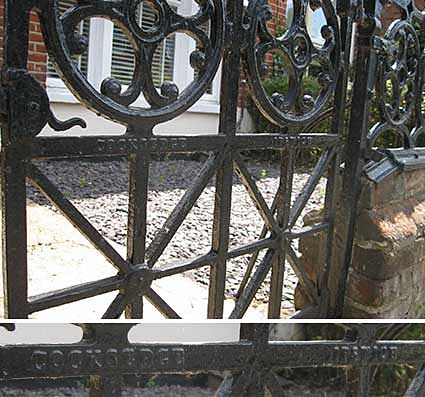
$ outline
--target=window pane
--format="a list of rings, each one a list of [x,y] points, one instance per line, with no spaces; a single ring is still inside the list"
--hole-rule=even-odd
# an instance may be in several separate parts
[[[321,34],[321,30],[324,25],[326,25],[326,19],[322,7],[314,11],[309,8],[308,19],[309,22],[308,27],[308,31],[311,36],[313,42],[317,44],[323,44],[324,40]]]
[[[75,63],[82,73],[87,77],[88,67],[88,50],[82,55],[73,57]],[[60,0],[59,3],[59,10],[61,15],[67,10],[77,4],[77,0]],[[81,22],[78,28],[80,34],[88,38],[89,38],[90,24],[90,20],[86,20]],[[54,66],[49,60],[48,64],[47,75],[50,78],[60,78],[56,71]]]

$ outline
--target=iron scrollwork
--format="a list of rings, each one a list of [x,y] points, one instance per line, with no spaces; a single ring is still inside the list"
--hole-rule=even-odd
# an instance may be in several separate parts
[[[145,29],[136,21],[137,9],[145,1],[139,0],[105,1],[83,0],[59,17],[57,2],[44,0],[42,4],[41,16],[47,48],[62,78],[76,97],[94,111],[127,126],[130,133],[138,135],[150,135],[152,126],[174,118],[188,109],[206,92],[216,74],[222,57],[225,29],[223,5],[222,0],[196,0],[199,10],[195,15],[184,17],[173,10],[166,0],[155,0],[148,3],[154,8],[158,19],[152,28]],[[72,60],[73,56],[82,54],[88,50],[88,39],[75,31],[83,20],[98,17],[109,19],[122,29],[134,49],[135,67],[131,83],[124,91],[121,82],[111,77],[104,79],[101,85],[100,92],[91,85]],[[197,42],[198,48],[190,54],[190,65],[196,71],[194,81],[181,92],[178,86],[173,82],[164,82],[158,91],[155,87],[152,74],[152,64],[155,51],[167,37],[177,33],[187,34]],[[132,106],[142,93],[150,108],[137,108]],[[211,21],[209,36],[201,27]]]
[[[86,123],[80,118],[75,117],[65,121],[61,121],[56,118],[50,106],[49,98],[44,88],[39,81],[38,81],[25,70],[5,68],[2,75],[2,87],[1,92],[5,99],[4,91],[13,90],[13,95],[10,95],[9,101],[2,101],[0,108],[0,112],[4,115],[9,115],[11,122],[12,140],[23,138],[31,138],[37,136],[47,124],[57,131],[65,131],[75,126],[86,128]]]
[[[287,31],[279,36],[269,28],[269,24],[273,18],[273,11],[267,0],[255,0],[250,2],[247,14],[249,22],[245,58],[247,77],[255,103],[265,116],[272,122],[280,126],[297,123],[302,124],[312,121],[320,115],[334,94],[340,65],[340,34],[335,8],[330,0],[294,0],[293,5],[294,17]],[[287,81],[288,87],[285,93],[275,93],[269,95],[264,86],[263,79],[270,73],[270,57],[274,52],[283,58],[284,65],[281,78]],[[322,43],[313,43],[307,27],[307,14],[309,10],[313,12],[322,9],[326,23],[321,29]],[[309,73],[309,69],[313,64],[321,70],[316,76],[321,88],[316,98],[303,92],[303,80]]]
[[[386,4],[397,8],[400,14],[399,18],[390,24],[383,36],[375,36],[374,46],[377,53],[376,76],[374,85],[378,112],[378,121],[371,129],[368,135],[368,142],[369,148],[374,147],[379,137],[386,133],[394,132],[401,137],[402,145],[405,149],[415,148],[418,137],[422,134],[424,123],[422,104],[423,98],[424,50],[421,46],[417,26],[423,24],[425,17],[423,13],[419,10],[415,1],[396,1],[382,2],[382,6]],[[377,19],[380,21],[382,16],[378,14]],[[377,10],[382,11],[382,7]]]

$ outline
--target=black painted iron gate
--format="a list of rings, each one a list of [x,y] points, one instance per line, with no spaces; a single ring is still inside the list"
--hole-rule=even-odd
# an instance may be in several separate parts
[[[128,342],[128,333],[135,324],[83,324],[83,337],[82,342],[71,344],[31,345],[0,345],[0,380],[81,377],[90,377],[90,397],[117,397],[121,395],[124,375],[141,374],[187,373],[217,371],[228,371],[228,375],[216,392],[216,396],[249,396],[262,397],[266,394],[279,397],[287,395],[287,388],[276,374],[283,368],[339,367],[347,370],[347,383],[343,390],[344,395],[367,396],[375,378],[376,369],[384,365],[407,364],[422,364],[425,359],[425,341],[393,340],[410,324],[347,324],[344,340],[303,341],[269,341],[269,324],[242,324],[240,341],[229,343],[184,344],[132,343]],[[424,369],[420,369],[404,396],[423,396],[425,391]]]
[[[414,1],[391,1],[401,9],[401,19],[391,26],[385,39],[378,35],[379,19],[385,1],[332,1],[294,0],[294,19],[286,34],[277,38],[268,27],[274,13],[266,0],[251,0],[246,8],[242,1],[198,0],[199,12],[191,17],[183,17],[172,10],[165,0],[151,1],[158,16],[157,27],[146,31],[135,21],[138,0],[82,0],[59,17],[57,0],[5,0],[4,59],[1,79],[3,260],[5,316],[9,318],[25,318],[32,313],[116,290],[117,295],[104,314],[104,318],[118,318],[124,311],[128,317],[141,318],[143,314],[143,298],[147,299],[168,318],[178,318],[179,314],[152,289],[152,281],[204,266],[210,267],[208,318],[222,318],[227,260],[249,254],[253,255],[231,318],[243,316],[268,272],[272,272],[269,309],[269,318],[280,318],[285,257],[294,269],[317,315],[323,317],[341,317],[354,232],[361,171],[365,160],[383,155],[366,147],[383,131],[396,130],[406,138],[405,160],[413,158],[414,139],[422,132],[423,57],[414,23],[424,21]],[[116,276],[28,298],[27,271],[26,180],[39,189],[117,270]],[[125,156],[131,164],[128,220],[127,257],[123,258],[32,161],[38,159],[65,159],[101,158],[105,160]],[[93,111],[128,127],[124,136],[40,137],[39,133],[48,124],[55,130],[64,131],[73,126],[85,126],[84,120],[76,119],[61,122],[53,115],[45,89],[28,73],[29,11],[39,14],[46,47],[62,79],[77,98]],[[106,78],[98,92],[87,80],[73,62],[73,56],[87,52],[87,38],[77,32],[76,27],[83,20],[92,17],[108,18],[119,26],[131,40],[136,60],[133,80],[125,91],[118,80]],[[155,154],[209,152],[210,156],[201,170],[150,245],[146,246],[147,190],[151,158]],[[211,250],[200,257],[158,268],[155,264],[213,175],[216,179],[214,218]],[[181,136],[158,136],[153,133],[154,126],[175,118],[190,108],[208,89],[222,61],[222,80],[219,130],[217,135]],[[153,84],[151,67],[153,54],[164,38],[176,32],[183,32],[194,38],[198,45],[190,56],[191,67],[196,71],[194,81],[181,92],[176,84],[167,81],[157,90]],[[251,244],[229,249],[229,228],[233,169],[237,173],[264,221],[264,232]],[[282,153],[280,185],[272,207],[268,206],[239,153],[249,149],[274,149]],[[241,65],[244,69],[252,97],[260,110],[276,127],[276,134],[237,134],[237,106]],[[300,236],[327,230],[321,281],[316,285],[309,280],[291,243]],[[294,164],[297,151],[315,147],[324,150],[303,190],[291,205]],[[311,228],[297,228],[296,223],[322,175],[328,178],[323,221]],[[288,83],[288,93],[268,95],[262,82],[269,69],[269,54],[279,52],[284,59]],[[343,255],[334,259],[334,230],[339,170],[345,142],[345,171],[342,201]],[[322,28],[322,44],[313,44],[306,26],[307,7],[323,10],[327,25]],[[369,102],[374,89],[380,96],[382,121],[368,137]],[[313,67],[321,72],[315,73],[321,88],[316,98],[303,94],[303,79]],[[357,31],[354,84],[349,82],[352,31],[356,23]],[[347,89],[352,87],[351,117],[348,138],[344,138]],[[329,114],[332,119],[327,133],[308,133]],[[393,97],[386,104],[385,87],[389,80],[395,88]],[[131,106],[142,93],[148,104],[146,109]],[[414,120],[413,134],[407,129],[408,120]],[[208,21],[210,34],[200,28]]]

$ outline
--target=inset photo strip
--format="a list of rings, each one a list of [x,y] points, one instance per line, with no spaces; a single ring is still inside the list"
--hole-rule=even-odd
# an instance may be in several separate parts
[[[104,397],[144,396],[200,397],[251,396],[255,397],[306,396],[425,396],[425,323],[353,323],[345,324],[323,323],[252,324],[248,323],[163,323],[97,323],[71,324],[34,323],[2,324],[3,329],[0,333],[0,396]]]

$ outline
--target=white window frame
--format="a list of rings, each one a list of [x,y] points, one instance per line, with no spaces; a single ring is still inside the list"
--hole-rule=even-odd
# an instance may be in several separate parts
[[[90,34],[88,54],[88,64],[87,79],[98,91],[103,80],[111,75],[113,35],[114,26],[112,22],[103,18],[91,18],[90,25]],[[182,33],[177,33],[175,43],[174,74],[173,81],[180,87],[185,87],[194,79],[194,70],[188,66],[188,62],[191,52],[195,50],[195,42],[186,35]],[[220,110],[220,98],[221,64],[212,83],[212,92],[204,94],[200,100],[188,110],[190,112],[218,114]],[[61,79],[57,78],[47,77],[47,91],[51,101],[61,103],[78,104],[79,102],[72,94]],[[169,0],[169,4],[177,7],[177,11],[182,15],[192,15],[196,12],[198,5],[192,0]],[[149,107],[147,102],[142,95],[132,106]],[[186,62],[180,62],[181,58]]]

